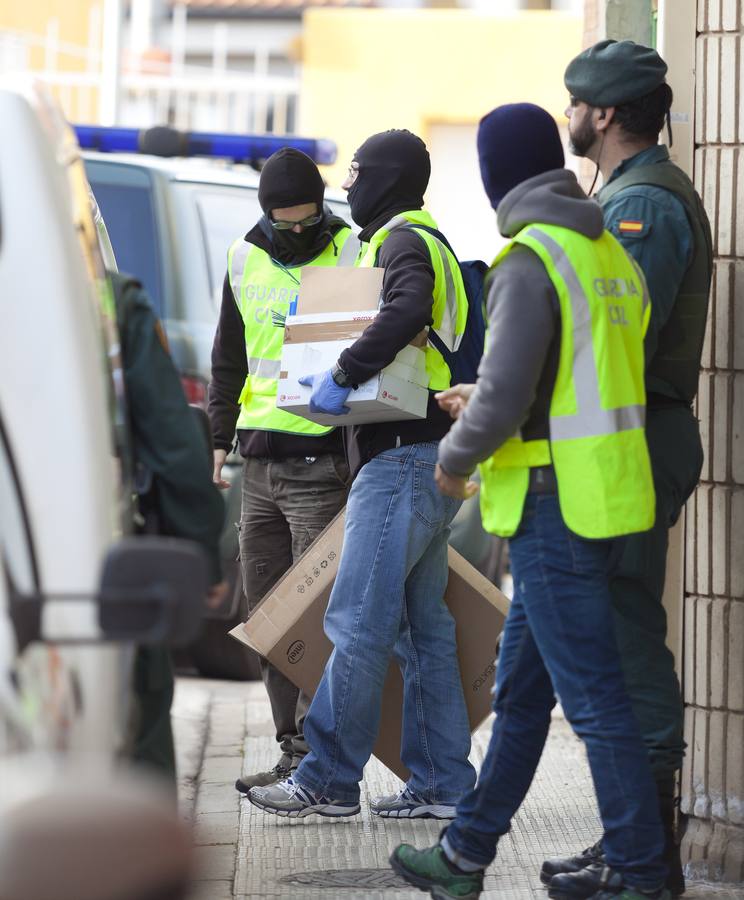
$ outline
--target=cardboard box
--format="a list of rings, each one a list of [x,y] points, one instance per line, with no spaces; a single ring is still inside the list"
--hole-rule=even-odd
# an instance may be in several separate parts
[[[333,647],[323,631],[323,619],[338,566],[343,540],[344,516],[343,510],[329,525],[289,572],[280,580],[255,609],[248,621],[234,628],[229,634],[268,659],[294,683],[312,697]],[[495,676],[496,643],[509,608],[509,599],[453,549],[449,547],[449,579],[445,599],[456,622],[459,664],[471,728],[475,730],[491,712],[491,687]],[[381,725],[374,754],[405,782],[408,774],[400,759],[403,683],[399,668],[393,660],[384,686]]]
[[[309,403],[312,389],[299,384],[300,377],[325,371],[335,364],[341,352],[355,342],[378,314],[383,272],[382,268],[310,267],[302,268],[297,312],[289,315],[286,321],[276,406],[320,424],[346,425],[419,418],[425,418],[429,395],[423,347],[410,345],[403,349],[389,366],[351,392],[346,403],[350,410],[343,418],[309,411]]]

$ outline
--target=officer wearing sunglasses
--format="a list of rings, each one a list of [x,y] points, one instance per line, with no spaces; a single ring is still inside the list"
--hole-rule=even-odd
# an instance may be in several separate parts
[[[270,157],[261,172],[258,197],[264,215],[230,247],[219,322],[213,346],[209,409],[214,441],[214,481],[222,488],[230,487],[221,475],[224,462],[237,434],[237,444],[244,459],[240,543],[243,588],[251,610],[345,504],[349,475],[339,429],[324,427],[275,408],[284,329],[280,327],[297,297],[302,266],[353,265],[359,245],[346,223],[324,208],[324,183],[314,161],[296,149],[284,148]],[[276,668],[262,660],[262,672],[271,703],[278,745],[276,762],[272,769],[239,778],[235,787],[244,794],[253,786],[265,786],[291,774],[308,750],[302,729],[308,701]]]

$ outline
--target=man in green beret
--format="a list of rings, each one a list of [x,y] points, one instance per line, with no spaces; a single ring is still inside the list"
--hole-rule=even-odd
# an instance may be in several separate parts
[[[671,161],[667,147],[657,142],[672,105],[672,89],[665,81],[667,66],[655,50],[629,41],[603,40],[571,61],[564,76],[571,102],[566,112],[572,152],[595,162],[605,184],[597,195],[608,231],[613,233],[645,273],[651,299],[651,319],[645,341],[647,409],[646,428],[657,499],[657,520],[652,530],[617,540],[611,583],[616,630],[628,691],[649,753],[658,793],[670,873],[667,885],[674,897],[684,892],[685,886],[674,824],[675,774],[684,761],[683,708],[673,655],[666,645],[666,616],[662,603],[669,531],[699,479],[703,458],[698,423],[691,407],[697,390],[712,268],[712,243],[709,223],[701,201],[687,175]],[[602,875],[603,854],[601,841],[573,858],[546,860],[540,875],[553,888],[561,881],[567,896],[587,897]]]

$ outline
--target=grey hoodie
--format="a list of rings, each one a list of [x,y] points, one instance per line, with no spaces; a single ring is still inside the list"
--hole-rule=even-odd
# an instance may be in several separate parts
[[[521,430],[524,439],[547,438],[549,406],[558,366],[561,320],[557,294],[539,257],[526,247],[516,246],[493,271],[489,281],[487,305],[489,325],[489,349],[480,362],[477,385],[467,407],[439,446],[439,463],[449,474],[465,476],[471,474],[478,463],[487,459],[509,438]],[[529,224],[552,224],[570,228],[592,239],[600,237],[604,227],[601,208],[583,192],[572,172],[560,168],[524,181],[504,197],[497,210],[498,227],[502,236],[512,237]]]

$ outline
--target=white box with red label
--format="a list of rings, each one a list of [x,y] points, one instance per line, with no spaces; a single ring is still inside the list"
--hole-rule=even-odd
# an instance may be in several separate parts
[[[420,418],[426,417],[429,394],[424,350],[422,346],[407,345],[397,355],[392,363],[375,376],[351,391],[346,402],[351,412],[342,416],[311,412],[309,406],[312,389],[299,384],[299,377],[325,372],[336,363],[342,351],[353,344],[378,314],[383,270],[378,268],[344,268],[306,267],[302,271],[297,314],[287,316],[277,396],[277,407],[320,424],[346,425]]]

